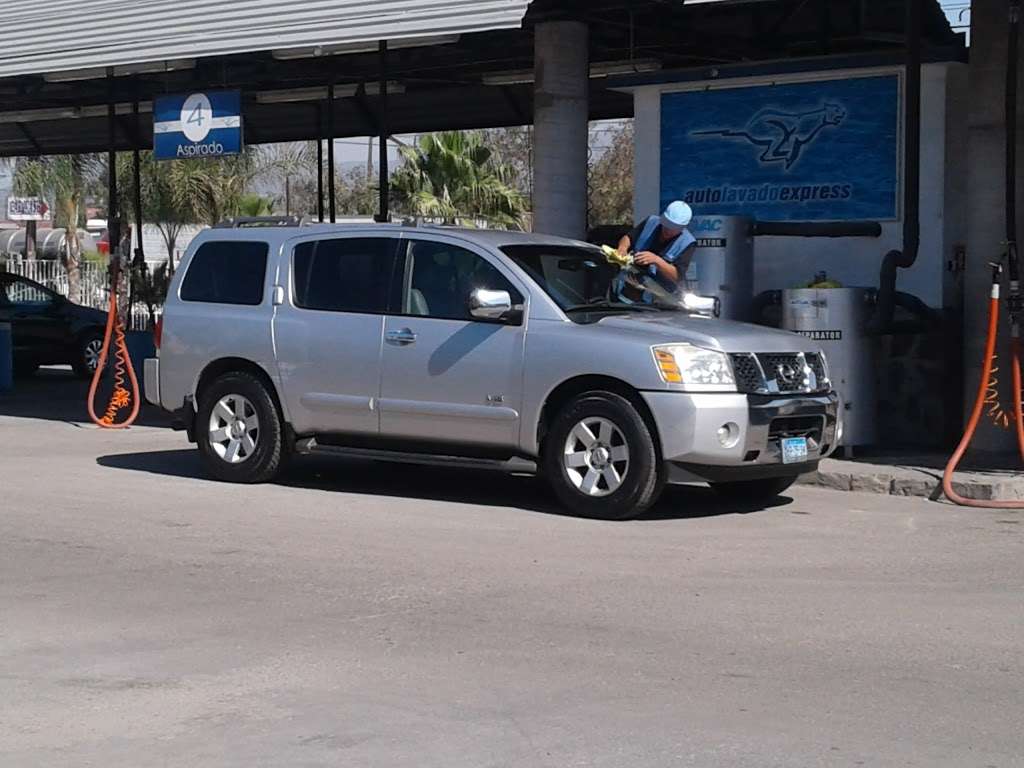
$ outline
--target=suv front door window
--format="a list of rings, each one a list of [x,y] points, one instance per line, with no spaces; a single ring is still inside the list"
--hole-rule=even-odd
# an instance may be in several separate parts
[[[380,412],[382,436],[431,441],[443,436],[446,441],[507,447],[517,444],[525,331],[520,320],[509,323],[475,321],[469,312],[469,299],[476,288],[509,292],[513,305],[523,305],[523,293],[496,265],[482,255],[443,239],[416,238],[404,240],[396,282],[400,282],[400,307],[386,319],[382,363]]]

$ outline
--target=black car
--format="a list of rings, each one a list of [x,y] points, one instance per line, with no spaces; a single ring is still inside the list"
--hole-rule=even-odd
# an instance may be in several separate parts
[[[12,327],[15,374],[28,375],[41,365],[70,364],[81,377],[90,377],[98,364],[106,322],[106,313],[74,304],[64,297],[29,279],[16,275],[0,272],[0,320],[11,321]]]

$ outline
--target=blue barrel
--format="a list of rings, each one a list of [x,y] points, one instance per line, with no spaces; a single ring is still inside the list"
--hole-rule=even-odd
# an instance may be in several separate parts
[[[13,344],[12,327],[10,322],[0,321],[0,392],[7,392],[13,390]]]
[[[126,344],[131,362],[138,381],[141,397],[145,399],[144,386],[144,360],[157,356],[152,331],[128,331],[126,335]]]

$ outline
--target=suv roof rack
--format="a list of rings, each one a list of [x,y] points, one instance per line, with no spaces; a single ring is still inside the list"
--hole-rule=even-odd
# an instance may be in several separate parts
[[[315,223],[311,217],[307,216],[281,215],[283,216],[242,216],[229,218],[217,224],[214,228],[245,228],[268,227],[297,227],[308,226]]]

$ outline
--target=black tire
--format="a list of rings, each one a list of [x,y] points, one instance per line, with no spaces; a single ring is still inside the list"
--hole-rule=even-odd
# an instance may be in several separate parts
[[[230,372],[216,379],[200,393],[198,411],[195,424],[195,435],[204,468],[213,478],[227,482],[253,484],[271,481],[277,476],[283,464],[284,454],[282,420],[274,400],[266,385],[254,375],[244,372]],[[211,435],[211,416],[223,398],[240,396],[251,406],[252,414],[246,410],[245,417],[257,416],[258,428],[254,436],[247,432],[256,446],[253,450],[235,463],[222,456],[216,446],[226,447],[221,443],[215,444]]]
[[[13,362],[13,374],[15,378],[21,379],[28,378],[34,375],[40,367],[38,363],[32,360],[16,359]]]
[[[104,336],[103,332],[96,330],[85,332],[80,338],[75,349],[75,355],[71,362],[74,371],[80,378],[91,379],[95,372],[95,359],[91,353],[101,349]]]
[[[635,406],[627,399],[614,393],[601,391],[582,394],[574,399],[554,418],[543,444],[543,468],[549,483],[562,505],[577,516],[606,520],[627,520],[642,514],[657,501],[664,486],[664,473],[652,431]],[[591,496],[575,484],[566,466],[566,444],[571,432],[586,419],[605,419],[620,432],[628,453],[628,463],[617,490],[602,496]],[[589,464],[578,471],[589,473],[593,466]]]
[[[784,477],[760,479],[758,480],[715,483],[710,486],[722,497],[731,501],[758,504],[771,501],[785,492],[796,482],[799,476],[784,476]]]

